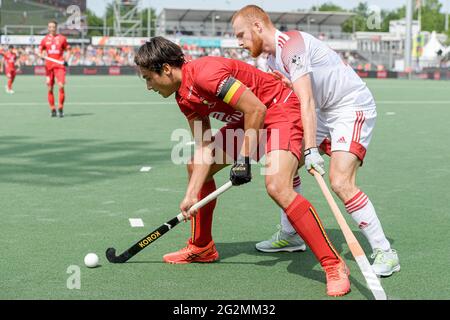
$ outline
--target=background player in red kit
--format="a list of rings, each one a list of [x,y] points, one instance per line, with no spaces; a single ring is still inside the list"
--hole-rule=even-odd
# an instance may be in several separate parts
[[[270,197],[284,210],[296,230],[310,247],[326,273],[327,283],[327,294],[331,296],[341,296],[351,291],[347,268],[331,243],[314,208],[308,200],[294,191],[292,182],[301,156],[302,127],[299,101],[293,92],[271,76],[243,62],[219,57],[206,57],[190,62],[186,62],[180,47],[174,43],[161,37],[155,37],[138,49],[135,59],[149,90],[153,90],[166,98],[176,92],[176,100],[181,110],[185,114],[196,141],[196,150],[192,161],[188,166],[189,182],[185,196],[180,205],[180,209],[186,217],[192,217],[192,236],[185,248],[165,255],[163,260],[168,263],[212,262],[218,260],[219,256],[212,238],[212,217],[215,204],[214,200],[196,212],[189,210],[196,202],[216,189],[213,175],[230,164],[225,161],[228,155],[235,159],[229,175],[234,186],[250,182],[251,178],[250,157],[254,155],[258,145],[258,138],[264,128],[268,135],[263,138],[265,143],[267,173],[265,176],[266,188]],[[227,123],[214,138],[210,139],[210,116]],[[228,140],[229,132],[242,132],[240,142],[236,146]],[[200,133],[195,132],[195,127],[201,129]]]
[[[58,113],[59,117],[63,117],[64,115],[63,111],[65,98],[65,90],[64,90],[66,70],[64,65],[56,63],[55,62],[46,60],[45,64],[48,92],[48,100],[50,107],[52,117],[56,117],[55,98],[54,99],[53,89],[55,81],[55,77],[59,88],[58,101],[59,99]],[[42,40],[39,47],[39,50],[41,54],[45,51],[48,57],[64,62],[64,52],[69,48],[66,37],[57,33],[57,21],[50,21],[48,24],[48,34]]]
[[[0,47],[0,55],[4,56],[2,62],[1,60],[0,69],[0,73],[3,72],[3,68],[5,69],[5,73],[8,80],[6,85],[5,88],[6,93],[11,94],[15,93],[12,89],[12,85],[14,81],[16,74],[16,64],[18,64],[17,57],[18,57],[13,45],[9,45],[8,50],[4,52]]]

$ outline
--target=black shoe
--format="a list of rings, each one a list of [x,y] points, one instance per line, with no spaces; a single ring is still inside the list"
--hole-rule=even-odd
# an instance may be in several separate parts
[[[64,117],[64,113],[62,109],[58,110],[58,115],[61,119],[62,118]]]
[[[57,115],[57,114],[56,110],[52,110],[51,113],[51,117],[56,117]]]

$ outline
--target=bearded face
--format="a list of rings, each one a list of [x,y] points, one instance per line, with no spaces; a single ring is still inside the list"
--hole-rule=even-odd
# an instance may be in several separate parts
[[[244,49],[249,50],[251,56],[255,58],[259,56],[263,51],[263,40],[257,31],[255,23],[250,23],[241,17],[237,17],[233,22],[233,27],[234,33],[238,41],[239,46]]]
[[[253,30],[251,32],[252,38],[251,43],[251,47],[247,48],[250,50],[251,55],[253,58],[257,58],[263,51],[263,41],[261,37]]]

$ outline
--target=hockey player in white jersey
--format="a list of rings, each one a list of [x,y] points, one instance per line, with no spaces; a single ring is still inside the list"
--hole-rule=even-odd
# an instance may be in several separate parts
[[[257,6],[249,5],[236,12],[232,20],[233,29],[241,47],[249,50],[253,57],[258,57],[262,52],[269,55],[269,66],[276,76],[290,86],[301,101],[301,111],[304,130],[304,164],[308,171],[314,169],[324,175],[324,161],[318,149],[330,156],[329,176],[332,189],[344,204],[346,209],[368,240],[373,251],[373,269],[379,276],[389,276],[400,270],[400,266],[398,256],[386,237],[373,205],[366,194],[356,184],[356,171],[362,164],[371,139],[377,115],[375,102],[369,89],[352,68],[344,63],[338,54],[321,41],[307,33],[295,30],[286,32],[281,32],[275,28],[266,12]],[[271,239],[257,243],[256,248],[264,252],[270,252],[304,250],[303,240],[297,235],[282,211],[281,216],[281,226]],[[299,178],[295,177],[296,190],[300,191]]]

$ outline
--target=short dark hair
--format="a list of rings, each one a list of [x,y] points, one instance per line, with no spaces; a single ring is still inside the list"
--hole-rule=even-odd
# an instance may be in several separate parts
[[[50,24],[51,23],[55,24],[55,28],[56,27],[58,26],[58,22],[55,20],[51,20],[47,23]]]
[[[160,74],[163,66],[166,63],[171,66],[181,68],[185,61],[183,52],[179,46],[173,42],[160,36],[152,38],[140,47],[137,52],[134,59],[135,64],[138,66]]]
[[[9,49],[14,49],[14,46],[13,45],[9,45],[8,48]]]

